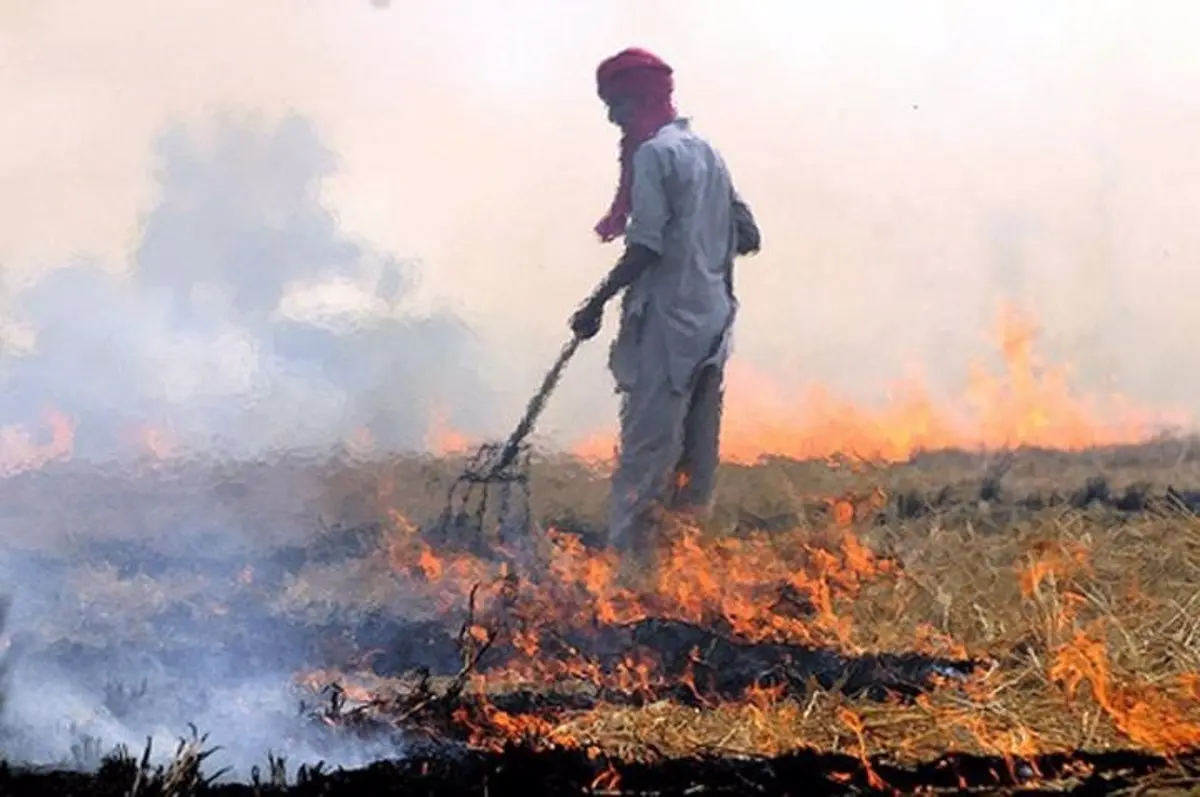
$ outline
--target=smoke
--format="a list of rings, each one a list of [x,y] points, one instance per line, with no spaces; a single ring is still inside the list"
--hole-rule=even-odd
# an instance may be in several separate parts
[[[484,403],[438,406],[439,396],[480,395],[473,341],[463,322],[444,310],[417,318],[403,303],[419,274],[417,266],[354,240],[340,230],[335,216],[322,202],[322,185],[335,171],[336,159],[307,120],[292,116],[276,123],[222,118],[208,134],[178,126],[157,139],[159,202],[145,217],[130,271],[120,272],[81,262],[52,270],[14,295],[15,319],[33,337],[28,350],[7,359],[0,412],[6,418],[31,418],[48,404],[75,420],[76,457],[107,457],[135,453],[150,431],[161,434],[176,454],[253,457],[283,450],[328,448],[364,432],[379,451],[422,448],[433,412],[461,428],[473,428]]]
[[[565,318],[616,257],[590,235],[616,181],[616,138],[593,92],[592,71],[601,58],[633,42],[656,49],[676,67],[679,107],[719,146],[763,225],[765,252],[739,265],[737,356],[785,385],[818,383],[855,398],[882,399],[891,383],[919,364],[934,388],[960,393],[968,361],[990,352],[989,327],[1000,298],[1013,299],[1039,321],[1046,356],[1072,365],[1082,391],[1119,390],[1144,403],[1200,408],[1200,381],[1176,369],[1196,331],[1186,303],[1200,240],[1187,212],[1200,195],[1193,129],[1200,65],[1184,32],[1194,27],[1196,10],[1176,3],[1148,12],[1131,2],[975,4],[968,8],[940,2],[765,5],[731,15],[723,3],[664,0],[583,5],[531,0],[482,7],[461,2],[348,3],[262,0],[252,14],[236,3],[181,0],[169,10],[144,0],[90,4],[51,0],[0,19],[1,55],[14,76],[0,158],[13,190],[0,194],[0,260],[21,275],[85,251],[117,264],[140,240],[130,221],[154,202],[145,142],[169,119],[206,120],[216,107],[251,108],[275,119],[293,107],[319,126],[342,167],[326,181],[325,203],[349,230],[379,248],[419,256],[426,265],[408,297],[415,307],[447,306],[470,324],[487,356],[478,373],[491,389],[489,435],[504,434],[565,336]],[[583,351],[548,408],[544,431],[561,439],[610,423],[616,414],[602,344],[614,325]]]
[[[220,746],[206,770],[228,768],[231,779],[246,780],[254,766],[265,768],[267,753],[287,758],[292,768],[305,763],[352,767],[404,753],[402,744],[386,737],[358,738],[327,733],[300,709],[314,698],[293,684],[296,673],[312,663],[301,632],[283,616],[270,616],[264,602],[239,604],[233,625],[208,612],[213,605],[233,605],[239,598],[218,564],[195,555],[154,576],[122,574],[114,565],[98,564],[97,549],[75,551],[94,563],[67,568],[8,549],[0,560],[0,576],[7,585],[18,584],[12,615],[0,635],[0,655],[4,668],[0,701],[0,756],[11,762],[90,769],[120,745],[139,755],[150,738],[156,763],[169,761],[178,739],[191,737],[191,728],[210,735],[209,746]],[[142,567],[133,551],[120,557],[124,567]]]
[[[967,362],[990,346],[985,333],[999,299],[1017,302],[1041,322],[1048,358],[1072,364],[1084,390],[1116,384],[1135,401],[1200,407],[1200,376],[1177,365],[1192,356],[1200,231],[1192,217],[1200,197],[1200,152],[1193,143],[1200,84],[1194,7],[1144,9],[1130,2],[949,4],[941,2],[757,3],[731,13],[728,2],[660,0],[372,3],[208,0],[0,3],[0,70],[7,78],[0,138],[0,474],[64,457],[107,462],[151,450],[183,458],[273,459],[285,451],[324,452],[351,439],[383,451],[422,447],[434,421],[468,433],[505,434],[567,333],[565,319],[617,255],[590,235],[615,186],[617,139],[594,95],[591,73],[599,59],[633,43],[656,49],[676,67],[679,105],[720,148],[764,229],[764,254],[738,264],[737,356],[785,385],[820,383],[857,398],[877,398],[914,362],[937,388],[959,388]],[[17,592],[12,624],[19,632],[56,627],[72,639],[109,606],[23,547],[89,560],[43,540],[55,501],[79,504],[77,538],[121,532],[193,552],[220,550],[227,561],[293,521],[232,510],[226,475],[160,496],[162,484],[77,494],[50,469],[19,504],[4,502],[0,576]],[[267,742],[285,723],[256,725],[220,701],[250,695],[282,707],[285,675],[233,676],[216,654],[184,674],[220,694],[206,705],[156,706],[149,720],[110,719],[101,711],[103,683],[112,668],[72,653],[53,678],[40,660],[20,664],[5,720],[27,728],[25,757],[48,761],[68,741],[59,719],[88,720],[105,741],[131,741],[197,720]],[[540,429],[561,440],[611,422],[615,412],[600,340],[579,352]],[[169,610],[154,585],[113,577],[133,605]],[[304,507],[321,479],[291,474],[276,500]],[[189,595],[231,596],[225,565],[211,564]],[[85,629],[98,647],[135,623],[122,603],[102,631]],[[172,674],[151,687],[183,695]],[[262,618],[245,621],[251,633],[269,632]]]
[[[407,302],[421,274],[418,264],[381,252],[345,233],[321,193],[338,164],[310,121],[294,114],[273,122],[226,115],[203,125],[176,125],[155,140],[157,201],[144,218],[128,270],[82,259],[45,272],[11,292],[10,305],[18,342],[4,362],[0,417],[33,420],[50,406],[74,431],[67,448],[8,435],[3,453],[13,471],[42,464],[35,454],[70,455],[70,473],[152,454],[189,469],[186,475],[152,472],[139,483],[114,479],[94,490],[62,473],[36,473],[4,519],[6,546],[0,552],[0,581],[16,594],[9,632],[34,644],[9,676],[1,749],[14,759],[55,764],[88,739],[106,751],[121,743],[138,752],[149,736],[166,756],[190,723],[219,732],[213,742],[226,748],[214,761],[243,777],[271,751],[299,762],[357,765],[398,750],[393,744],[321,740],[297,711],[299,698],[289,681],[307,662],[297,632],[271,628],[285,622],[242,598],[237,631],[270,641],[271,656],[249,671],[228,650],[230,632],[186,608],[239,601],[232,569],[257,562],[272,540],[297,539],[314,524],[294,519],[320,500],[322,483],[303,468],[289,468],[281,502],[291,502],[290,528],[280,534],[268,513],[233,498],[217,461],[272,461],[301,452],[315,462],[351,440],[377,454],[424,448],[433,422],[475,429],[488,405],[478,374],[479,351],[468,327],[450,311],[414,311]],[[112,678],[150,682],[132,713],[117,713],[107,690]],[[175,563],[153,578],[140,575],[148,556]],[[84,517],[88,529],[62,529]]]
[[[122,747],[139,757],[150,739],[152,765],[168,764],[179,740],[190,740],[194,731],[208,735],[206,748],[218,748],[203,770],[209,776],[224,768],[223,780],[249,781],[253,769],[267,770],[268,754],[287,760],[290,776],[301,764],[314,765],[323,762],[329,768],[355,768],[403,754],[403,745],[381,738],[340,738],[314,732],[313,721],[298,714],[299,691],[290,689],[281,674],[234,680],[217,677],[204,680],[201,672],[185,678],[157,678],[129,714],[116,715],[108,702],[117,687],[111,685],[109,691],[81,686],[77,673],[60,670],[43,662],[35,674],[18,671],[14,680],[2,748],[7,760],[85,770],[98,766],[101,757]],[[134,684],[132,694],[141,695],[141,685]],[[228,729],[237,729],[233,738]]]

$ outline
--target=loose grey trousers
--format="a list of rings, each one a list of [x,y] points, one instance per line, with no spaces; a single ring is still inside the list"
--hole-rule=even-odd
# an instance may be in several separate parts
[[[723,361],[705,365],[693,380],[690,391],[676,391],[664,372],[661,379],[642,380],[622,395],[620,415],[620,446],[612,486],[609,544],[616,549],[649,556],[654,548],[655,512],[659,509],[703,514],[710,509],[719,457],[719,441],[723,399]]]

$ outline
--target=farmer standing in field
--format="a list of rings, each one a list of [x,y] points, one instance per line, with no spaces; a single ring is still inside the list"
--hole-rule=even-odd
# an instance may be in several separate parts
[[[585,340],[598,334],[605,304],[624,288],[619,331],[611,349],[610,366],[621,400],[618,462],[612,481],[609,543],[643,565],[651,564],[655,550],[655,514],[658,509],[702,515],[710,509],[718,460],[724,367],[737,306],[731,282],[734,256],[759,251],[760,235],[755,220],[733,186],[728,169],[716,149],[696,133],[674,109],[672,69],[659,58],[641,49],[627,49],[604,61],[597,70],[597,91],[608,108],[608,119],[622,129],[620,182],[611,208],[595,229],[604,243],[624,235],[625,252],[617,264],[569,322],[576,336]]]

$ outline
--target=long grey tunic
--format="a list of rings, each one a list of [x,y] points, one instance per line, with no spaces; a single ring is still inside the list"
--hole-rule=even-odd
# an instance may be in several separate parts
[[[662,259],[626,289],[623,299],[621,326],[611,352],[610,365],[619,389],[626,390],[635,385],[646,357],[658,357],[654,370],[664,369],[675,389],[685,391],[702,363],[716,353],[722,354],[735,304],[726,282],[736,243],[732,213],[734,194],[729,173],[717,150],[692,131],[686,118],[668,124],[636,150],[633,163],[632,210],[626,233],[626,243],[643,245],[659,254]],[[643,344],[648,337],[662,343],[666,350],[646,351]]]
[[[693,131],[685,119],[664,126],[635,152],[633,164],[632,211],[626,233],[627,243],[644,245],[660,255],[660,259],[625,290],[620,327],[610,353],[610,366],[622,398],[620,452],[613,483],[610,541],[618,547],[637,549],[649,556],[653,508],[704,509],[710,500],[717,463],[721,405],[721,376],[728,353],[736,305],[728,278],[737,246],[732,204],[739,201],[720,153]],[[677,480],[686,482],[686,488],[676,491]]]

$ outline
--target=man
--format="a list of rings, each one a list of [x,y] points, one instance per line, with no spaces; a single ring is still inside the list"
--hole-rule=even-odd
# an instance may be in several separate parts
[[[608,108],[609,120],[622,129],[620,182],[610,210],[595,228],[603,242],[625,235],[625,254],[569,322],[576,335],[585,340],[599,333],[605,303],[624,289],[620,328],[611,350],[610,365],[621,398],[619,454],[613,479],[609,543],[647,565],[653,560],[655,515],[658,509],[703,515],[710,506],[718,461],[723,372],[737,306],[732,287],[733,257],[759,251],[760,235],[752,213],[738,195],[720,154],[677,115],[672,100],[672,68],[642,49],[627,49],[601,63],[597,72],[598,93]]]

